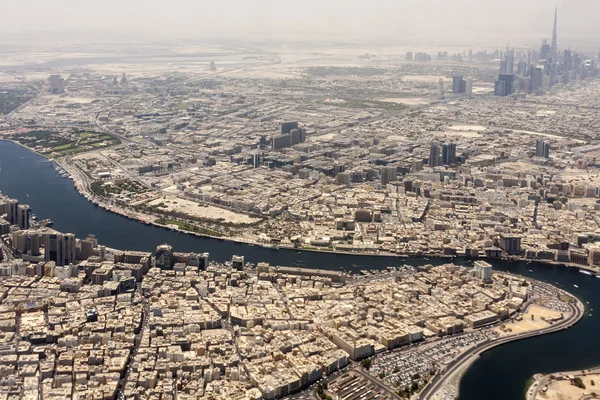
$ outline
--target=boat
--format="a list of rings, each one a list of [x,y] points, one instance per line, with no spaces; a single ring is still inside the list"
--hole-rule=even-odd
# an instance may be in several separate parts
[[[532,273],[533,273],[533,270],[530,269],[529,272]]]
[[[586,275],[590,276],[594,275],[590,272],[585,270],[579,270],[579,272]]]
[[[575,288],[579,288],[579,286],[575,284],[572,286]]]

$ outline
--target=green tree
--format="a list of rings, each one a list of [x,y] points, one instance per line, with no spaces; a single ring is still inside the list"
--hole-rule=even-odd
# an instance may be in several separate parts
[[[579,388],[584,389],[587,387],[585,385],[580,377],[576,377],[573,381],[573,385]]]
[[[365,359],[361,361],[361,366],[367,370],[369,370],[372,364],[372,360],[370,359]]]

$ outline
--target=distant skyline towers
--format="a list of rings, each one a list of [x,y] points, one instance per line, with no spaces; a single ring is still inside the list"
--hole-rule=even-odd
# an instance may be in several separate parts
[[[439,94],[441,99],[443,100],[445,98],[445,94],[444,85],[443,79],[440,78],[438,83],[439,87]]]
[[[500,74],[498,79],[495,83],[494,91],[494,95],[504,97],[513,94],[515,89],[515,74]]]
[[[551,46],[551,54],[553,59],[556,60],[558,59],[557,35],[557,7],[555,7],[555,15],[554,19],[553,30]]]
[[[542,43],[542,45],[540,49],[540,59],[543,60],[547,60],[551,54],[551,48],[549,44],[548,45],[547,40],[544,39]]]
[[[514,72],[514,62],[515,58],[514,49],[508,49],[507,47],[506,64],[506,73],[509,74],[513,74]]]

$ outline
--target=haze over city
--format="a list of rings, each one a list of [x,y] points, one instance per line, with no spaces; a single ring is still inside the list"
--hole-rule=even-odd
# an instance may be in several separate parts
[[[90,37],[97,41],[116,39],[137,41],[181,38],[199,41],[221,39],[259,40],[348,41],[379,41],[398,44],[415,43],[434,40],[436,44],[476,46],[494,42],[515,45],[529,44],[548,36],[554,5],[559,7],[561,15],[559,26],[562,39],[580,47],[593,46],[599,31],[597,19],[600,14],[600,3],[594,0],[508,0],[500,3],[490,0],[401,0],[377,0],[373,1],[351,0],[306,1],[274,0],[243,1],[239,0],[211,1],[176,0],[167,2],[134,0],[126,1],[108,0],[93,2],[70,0],[35,0],[24,2],[4,2],[0,19],[0,30],[6,35],[2,41],[41,40],[49,35],[54,40],[61,32],[65,41],[80,41]],[[80,37],[67,34],[73,31],[88,34]]]

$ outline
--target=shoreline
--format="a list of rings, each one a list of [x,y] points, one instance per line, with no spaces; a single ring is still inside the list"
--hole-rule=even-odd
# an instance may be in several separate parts
[[[431,258],[452,260],[456,259],[483,260],[516,261],[571,268],[576,268],[600,276],[600,268],[595,268],[589,265],[585,265],[540,259],[529,259],[525,257],[511,257],[489,258],[484,255],[475,257],[470,256],[447,255],[436,253],[400,254],[393,252],[378,251],[374,252],[360,252],[337,250],[328,248],[328,250],[315,248],[296,247],[292,244],[269,245],[238,237],[223,237],[189,231],[170,225],[164,225],[157,223],[154,217],[146,220],[128,215],[127,211],[137,214],[141,212],[122,205],[118,209],[105,204],[92,193],[84,191],[81,187],[81,183],[72,178],[73,186],[80,195],[89,202],[105,211],[145,224],[197,237],[231,242],[238,245],[257,246],[275,251],[282,250],[289,250],[303,252],[325,253],[358,256],[372,256],[396,258],[401,259],[414,257],[421,258]],[[0,136],[0,140],[7,141],[18,145],[42,157],[47,161],[52,160],[62,167],[66,171],[71,168],[77,168],[68,163],[65,169],[65,163],[60,160],[52,159],[14,140]]]
[[[552,326],[538,330],[507,337],[491,342],[485,342],[471,349],[460,355],[457,359],[453,361],[441,371],[425,387],[417,399],[424,400],[432,399],[439,389],[458,374],[456,382],[456,396],[453,398],[459,398],[460,390],[460,384],[465,374],[472,366],[485,352],[504,345],[510,343],[539,336],[550,335],[570,328],[579,322],[583,317],[585,313],[585,306],[577,296],[555,286],[532,279],[528,280],[550,286],[556,290],[559,294],[568,296],[574,300],[573,309],[573,313],[570,318],[560,322],[556,326]]]
[[[571,375],[575,377],[584,377],[591,374],[592,375],[600,373],[600,366],[594,366],[596,367],[587,368],[582,370],[566,371],[555,372],[544,374],[536,374],[531,378],[532,382],[526,389],[526,400],[534,400],[541,389],[549,383],[548,381],[552,375],[553,376],[558,375],[567,376]]]

